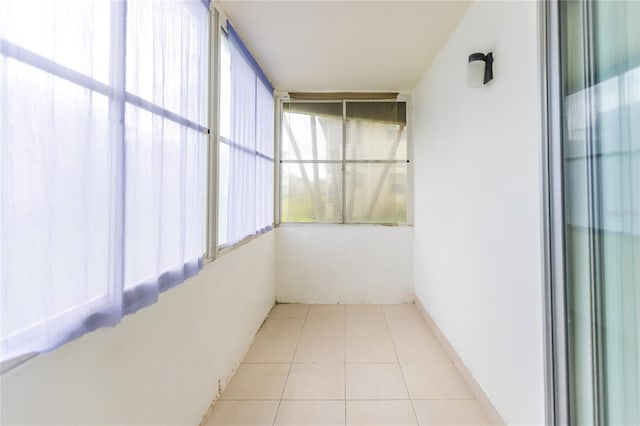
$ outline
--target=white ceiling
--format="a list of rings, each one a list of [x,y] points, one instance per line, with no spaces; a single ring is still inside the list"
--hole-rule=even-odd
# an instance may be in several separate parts
[[[270,1],[222,0],[222,7],[256,59],[277,89],[292,91],[403,91],[413,89],[466,10],[470,2],[453,0],[443,1]]]

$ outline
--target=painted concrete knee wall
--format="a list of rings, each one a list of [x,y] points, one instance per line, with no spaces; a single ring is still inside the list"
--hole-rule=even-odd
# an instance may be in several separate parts
[[[414,297],[413,278],[413,228],[405,226],[305,224],[280,226],[277,231],[276,301],[282,303],[411,303]]]
[[[540,139],[539,108],[537,7],[534,1],[476,1],[471,6],[414,91],[414,131],[415,197],[414,260],[416,294],[507,423],[515,425],[544,424],[544,390],[541,255],[541,203],[539,155]],[[495,80],[489,86],[478,89],[466,89],[466,63],[469,53],[493,51]]]
[[[129,425],[138,424],[197,425],[218,391],[219,383],[223,386],[252,342],[254,335],[274,303],[275,285],[275,232],[269,232],[207,265],[197,276],[161,295],[158,303],[127,317],[117,327],[98,330],[47,354],[40,355],[2,376],[1,424],[47,425],[94,424]]]

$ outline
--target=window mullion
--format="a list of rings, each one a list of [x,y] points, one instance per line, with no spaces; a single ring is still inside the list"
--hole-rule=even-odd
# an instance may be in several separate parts
[[[282,163],[281,155],[282,143],[282,108],[283,104],[280,96],[277,96],[274,102],[274,124],[275,122],[274,131],[275,142],[274,151],[274,225],[279,226],[281,222],[281,203],[282,197],[281,193],[282,189],[281,183]]]
[[[342,198],[341,204],[342,206],[342,224],[346,223],[346,199],[346,173],[347,175],[346,166],[346,100],[343,100],[342,103]]]
[[[125,149],[125,98],[126,58],[126,29],[127,1],[111,2],[110,33],[110,75],[109,79],[112,90],[109,102],[109,123],[112,149],[111,154],[112,176],[115,176],[111,197],[112,212],[111,219],[111,237],[112,277],[109,281],[110,289],[109,293],[110,297],[109,303],[113,306],[121,306],[125,282],[125,230],[124,223],[125,219],[126,179]]]
[[[218,100],[219,86],[220,65],[218,42],[219,44],[219,29],[218,14],[216,8],[210,7],[209,44],[209,100],[208,98],[209,112],[208,159],[207,158],[208,168],[207,213],[206,259],[210,261],[216,258],[216,253],[218,229],[218,181],[219,183],[218,172],[219,120],[219,98]]]

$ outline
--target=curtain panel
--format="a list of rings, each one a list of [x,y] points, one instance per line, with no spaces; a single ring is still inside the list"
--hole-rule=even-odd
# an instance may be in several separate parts
[[[274,194],[274,110],[273,87],[231,25],[228,24],[229,33],[222,51],[228,51],[228,55],[223,55],[223,67],[229,67],[229,79],[222,78],[222,84],[230,86],[221,88],[221,116],[227,117],[229,131],[224,130],[227,126],[223,124],[221,147],[225,153],[220,157],[221,180],[224,184],[220,192],[224,198],[219,205],[227,210],[220,215],[220,242],[226,245],[233,245],[248,236],[267,231],[273,227]]]
[[[159,294],[201,270],[205,243],[209,10],[201,0],[164,2],[148,0],[110,1],[36,1],[4,0],[0,6],[0,166],[0,262],[2,325],[1,360],[6,361],[23,355],[51,350],[96,328],[115,325],[126,315],[155,302]]]

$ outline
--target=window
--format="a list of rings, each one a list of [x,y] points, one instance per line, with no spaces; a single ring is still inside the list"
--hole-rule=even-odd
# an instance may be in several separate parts
[[[158,294],[192,276],[201,268],[205,244],[205,222],[208,126],[207,92],[208,86],[209,7],[201,1],[162,2],[149,0],[123,1],[76,1],[28,2],[9,0],[0,3],[0,133],[2,145],[0,159],[0,200],[2,211],[0,238],[0,270],[2,301],[2,336],[1,357],[3,361],[31,353],[51,350],[93,329],[118,323],[122,316],[155,302]]]
[[[273,225],[274,195],[274,111],[273,88],[230,24],[227,24],[228,34],[221,32],[220,59],[221,64],[219,97],[220,107],[219,170],[218,202],[219,206],[218,221],[218,247],[229,247],[248,237],[271,229]]]
[[[553,419],[558,424],[639,425],[640,421],[640,259],[640,63],[640,2],[589,1],[545,3],[547,37],[546,96],[548,125],[543,134],[548,136],[544,150],[546,194],[547,262],[547,318],[552,318],[553,331],[547,337],[554,354],[548,368],[553,372]]]
[[[408,168],[406,102],[386,101],[325,101],[321,102],[295,101],[282,103],[281,127],[281,222],[373,223],[398,224],[407,223]]]

